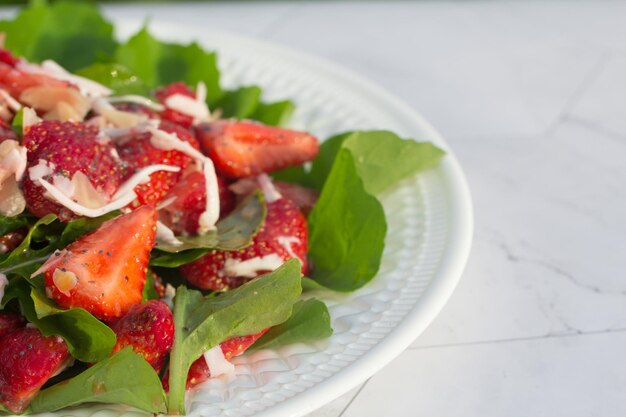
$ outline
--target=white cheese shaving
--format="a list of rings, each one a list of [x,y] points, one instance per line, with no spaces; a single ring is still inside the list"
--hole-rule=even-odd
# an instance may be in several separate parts
[[[148,120],[148,117],[143,114],[129,112],[118,110],[103,98],[98,98],[93,101],[92,107],[94,111],[102,116],[115,126],[121,128],[131,128]]]
[[[226,359],[224,355],[220,345],[217,345],[204,353],[203,355],[210,372],[211,377],[217,377],[221,375],[232,375],[235,370],[235,366]]]
[[[4,296],[4,292],[5,288],[8,284],[9,283],[7,278],[5,274],[1,273],[0,274],[0,302],[1,302]]]
[[[54,175],[52,178],[52,184],[65,195],[70,198],[73,198],[75,193],[75,189],[74,185],[71,180],[67,177],[62,175]]]
[[[156,148],[163,150],[177,150],[194,159],[202,160],[206,158],[201,152],[196,149],[188,142],[183,141],[175,134],[170,133],[148,125],[147,129],[151,134],[151,144]]]
[[[16,180],[20,181],[26,169],[27,161],[27,149],[14,140],[7,139],[0,143],[0,184],[6,178],[11,175],[14,175]]]
[[[91,97],[100,97],[112,94],[112,90],[92,80],[79,76],[70,73],[53,60],[45,60],[39,65],[33,64],[22,60],[18,62],[17,67],[20,70],[31,73],[47,75],[56,79],[69,82],[77,86],[82,93]]]
[[[71,182],[73,189],[73,194],[69,195],[78,203],[86,207],[94,209],[100,208],[107,204],[108,200],[107,196],[97,190],[86,175],[80,171],[74,173]]]
[[[30,180],[34,182],[42,178],[53,174],[55,169],[55,164],[39,158],[38,164],[31,167],[28,170]]]
[[[273,271],[282,265],[284,261],[279,255],[274,253],[261,257],[255,257],[241,261],[230,258],[225,261],[224,266],[221,272],[227,276],[237,276],[251,278],[256,277],[259,271]]]
[[[198,83],[196,87],[196,91],[195,96],[196,94],[196,99],[198,102],[205,103],[206,101],[207,93],[207,89],[206,84],[202,81],[198,82]]]
[[[207,105],[206,104],[188,96],[181,94],[174,94],[165,98],[165,102],[166,107],[188,116],[193,117],[193,123],[196,123],[210,120],[210,113]]]
[[[205,211],[201,213],[199,220],[198,233],[202,235],[211,230],[215,230],[215,225],[219,219],[220,213],[220,205],[219,188],[214,165],[211,159],[207,158],[203,158],[203,172],[205,180],[206,194],[206,198]]]
[[[19,188],[18,183],[14,176],[11,175],[3,181],[0,187],[0,214],[9,217],[16,216],[24,211],[26,204],[24,196],[21,189]]]
[[[122,96],[108,97],[107,100],[110,103],[131,103],[138,104],[155,111],[162,111],[166,108],[161,104],[155,102],[145,97],[137,95],[124,95]]]
[[[22,114],[23,115],[22,120],[22,129],[24,134],[28,128],[41,122],[43,119],[39,118],[35,110],[29,107],[24,107]]]
[[[165,287],[165,296],[160,299],[164,302],[173,310],[173,301],[176,295],[176,289],[171,284],[167,283]]]
[[[161,222],[157,221],[156,239],[161,242],[171,245],[175,246],[179,246],[183,244],[183,242],[177,239],[174,233],[171,229]]]
[[[4,254],[8,252],[9,249],[8,248],[4,243],[0,243],[0,254]]]
[[[300,243],[300,239],[296,237],[292,236],[278,236],[277,241],[286,251],[292,258],[298,258],[292,248],[292,244],[296,243],[296,244]]]
[[[176,172],[180,171],[180,168],[173,166],[159,164],[157,165],[151,165],[143,168],[138,171],[130,178],[123,184],[122,184],[113,197],[114,200],[132,192],[134,194],[133,190],[137,185],[145,183],[150,181],[150,175],[154,173],[159,171]]]
[[[1,88],[0,89],[0,95],[4,100],[9,107],[10,108],[15,112],[19,111],[22,107],[22,105],[5,90]]]
[[[56,269],[53,273],[53,283],[61,293],[69,297],[71,295],[70,292],[78,283],[78,278],[73,272],[61,269]]]
[[[109,127],[101,128],[98,135],[100,137],[105,137],[108,139],[112,140],[118,144],[124,144],[118,139],[122,138],[129,139],[129,137],[138,134],[148,132],[148,127],[157,127],[160,121],[152,119],[150,119],[143,122],[133,126],[121,128],[122,127]]]
[[[266,174],[262,174],[257,176],[257,180],[263,192],[265,199],[267,203],[271,203],[283,197],[275,187],[270,177]]]

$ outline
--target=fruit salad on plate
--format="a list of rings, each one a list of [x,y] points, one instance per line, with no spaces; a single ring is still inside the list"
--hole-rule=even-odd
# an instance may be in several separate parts
[[[260,86],[246,86],[230,91],[221,87],[215,54],[196,45],[167,44],[154,38],[145,27],[123,43],[113,39],[111,26],[92,5],[59,2],[49,5],[40,1],[33,3],[14,19],[0,22],[3,44],[0,50],[0,413],[38,413],[94,402],[121,404],[154,413],[185,414],[185,391],[211,378],[227,377],[235,372],[230,360],[250,349],[274,349],[284,345],[332,337],[331,319],[322,297],[330,291],[350,292],[361,288],[376,276],[383,253],[387,222],[379,195],[418,171],[434,166],[445,153],[432,144],[401,138],[389,131],[351,131],[320,141],[312,133],[285,128],[295,105],[291,101],[263,102]]]

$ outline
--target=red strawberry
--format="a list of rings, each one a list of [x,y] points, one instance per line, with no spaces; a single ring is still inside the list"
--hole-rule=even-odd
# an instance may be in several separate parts
[[[5,140],[11,139],[12,140],[18,140],[18,138],[16,134],[11,127],[7,122],[0,118],[0,143],[1,143]],[[1,102],[1,97],[0,100]]]
[[[23,412],[44,383],[66,365],[70,359],[69,352],[65,343],[61,338],[54,336],[44,337],[37,329],[24,327],[7,334],[0,339],[0,403],[15,414]]]
[[[158,149],[151,144],[151,133],[140,133],[130,139],[123,145],[118,148],[119,155],[124,162],[123,178],[125,180],[132,176],[136,171],[149,165],[162,164],[180,167],[181,171],[173,172],[160,171],[151,175],[149,183],[141,184],[134,189],[138,197],[138,202],[137,206],[146,204],[155,205],[164,198],[167,193],[178,181],[182,174],[182,170],[191,164],[193,159],[179,151]],[[189,143],[195,148],[199,147],[198,142],[188,130],[167,121],[163,121],[160,126],[161,130],[175,134],[180,139]]]
[[[117,342],[113,350],[113,354],[127,346],[131,346],[136,353],[141,354],[144,358],[156,371],[160,372],[163,363],[172,346],[174,337],[174,330],[173,315],[166,303],[159,300],[152,300],[145,303],[135,305],[120,319],[112,327],[117,336]]]
[[[29,73],[18,69],[14,67],[15,62],[8,57],[9,63],[4,59],[0,59],[0,87],[9,93],[14,98],[19,99],[22,92],[29,88],[33,87],[44,86],[66,88],[76,88],[69,83],[57,79],[44,74]],[[4,56],[7,57],[6,53]]]
[[[75,217],[75,213],[44,196],[45,189],[37,182],[31,180],[29,170],[35,166],[40,165],[40,159],[55,166],[54,173],[42,177],[49,182],[54,183],[53,177],[58,175],[71,179],[74,174],[79,171],[85,174],[95,188],[108,198],[114,194],[120,183],[120,164],[115,155],[115,147],[109,142],[103,142],[97,138],[98,132],[97,128],[82,123],[53,121],[44,121],[29,128],[24,137],[23,143],[28,149],[28,169],[24,179],[24,193],[28,209],[36,216],[41,217],[50,213],[56,213],[62,221],[68,221]]]
[[[317,139],[308,133],[267,126],[256,122],[248,121],[221,120],[216,122],[199,124],[196,133],[204,153],[210,156],[219,172],[230,178],[237,178],[275,171],[294,165],[298,165],[315,158],[319,150],[319,145]]]
[[[12,52],[6,49],[2,48],[0,48],[0,62],[4,63],[14,68],[17,63],[18,63],[18,59],[12,54]]]
[[[280,193],[285,197],[291,200],[303,214],[308,215],[319,198],[319,193],[315,190],[297,184],[279,181],[275,181],[275,186]]]
[[[12,251],[22,242],[28,231],[26,228],[11,232],[4,235],[0,236],[0,254],[8,253]]]
[[[195,94],[186,84],[179,82],[175,82],[165,87],[158,89],[155,93],[156,98],[164,105],[167,98],[175,94],[180,94],[195,99]],[[193,117],[187,115],[166,107],[166,108],[161,114],[162,120],[167,120],[187,128],[191,127],[193,123]]]
[[[266,271],[257,271],[253,277],[229,276],[224,269],[227,260],[240,261],[275,254],[285,261],[295,256],[301,261],[303,274],[308,266],[306,257],[308,232],[306,219],[290,199],[281,198],[273,202],[267,204],[267,215],[264,225],[254,238],[251,245],[241,250],[232,252],[213,250],[197,260],[180,267],[181,272],[188,282],[199,288],[222,291],[237,287]]]
[[[205,211],[206,205],[206,194],[205,179],[202,173],[196,171],[190,173],[179,181],[170,191],[164,199],[175,198],[175,200],[160,210],[159,213],[160,220],[178,235],[185,233],[192,235],[197,234],[199,217]],[[218,176],[218,181],[220,205],[220,218],[226,215],[234,208],[235,202],[234,195],[229,191],[226,181]]]
[[[6,334],[18,328],[24,327],[26,323],[25,319],[19,314],[14,312],[6,311],[0,311],[0,338]]]
[[[96,231],[82,237],[49,259],[44,266],[46,287],[47,294],[63,308],[81,307],[100,319],[107,321],[121,317],[142,299],[142,291],[145,284],[150,251],[155,243],[157,213],[153,207],[144,206],[136,210],[103,223]]]

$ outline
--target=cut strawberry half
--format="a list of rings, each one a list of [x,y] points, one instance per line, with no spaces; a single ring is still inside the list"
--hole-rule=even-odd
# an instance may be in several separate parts
[[[0,337],[14,330],[25,326],[26,322],[24,318],[19,314],[14,312],[6,311],[0,311]]]
[[[215,122],[199,124],[196,129],[196,133],[204,153],[210,156],[219,172],[229,178],[238,178],[270,172],[301,164],[314,159],[320,149],[317,139],[309,133],[267,126],[253,121],[220,120]]]
[[[195,93],[185,84],[181,82],[175,82],[165,87],[158,89],[155,94],[156,98],[163,104],[165,104],[168,97],[178,94],[194,99],[196,98]],[[193,123],[193,117],[179,112],[167,107],[161,114],[162,119],[166,120],[187,128],[191,127]]]

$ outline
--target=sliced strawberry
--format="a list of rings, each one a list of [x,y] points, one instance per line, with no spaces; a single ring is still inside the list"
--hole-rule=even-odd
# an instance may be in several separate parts
[[[59,80],[44,74],[39,74],[26,72],[14,67],[15,62],[11,60],[8,64],[4,59],[0,59],[0,87],[9,93],[13,98],[18,99],[23,92],[30,88],[43,86],[65,88],[76,88],[68,82]]]
[[[213,250],[197,260],[185,265],[180,268],[182,274],[189,283],[201,289],[208,289],[216,291],[222,291],[235,288],[268,270],[258,270],[249,276],[233,276],[225,268],[227,262],[236,263],[254,258],[275,255],[285,261],[295,256],[301,261],[303,274],[307,268],[307,244],[308,232],[306,219],[291,200],[284,197],[267,204],[267,215],[264,225],[254,238],[251,245],[239,251],[232,252]]]
[[[37,329],[24,327],[7,334],[0,339],[0,403],[14,413],[22,413],[45,382],[67,365],[70,358],[68,349],[65,343],[61,338],[54,336],[44,337]]]
[[[63,308],[81,307],[100,319],[108,321],[121,317],[142,299],[142,291],[145,284],[150,251],[155,243],[157,213],[153,207],[144,206],[136,210],[103,223],[96,231],[82,237],[67,247],[64,251],[58,252],[44,264],[46,288],[47,294]]]
[[[268,126],[255,122],[248,121],[220,120],[215,122],[199,124],[196,130],[203,152],[210,156],[219,172],[229,178],[237,178],[275,171],[294,165],[298,165],[315,158],[319,150],[319,145],[317,139],[308,133]]]
[[[5,140],[18,140],[18,138],[16,134],[11,127],[7,122],[0,118],[0,143],[1,143]]]
[[[151,175],[149,182],[141,184],[134,189],[138,197],[136,207],[144,204],[155,205],[163,199],[167,193],[179,180],[184,169],[192,163],[192,158],[177,150],[165,150],[154,147],[151,143],[151,133],[139,133],[126,141],[118,150],[119,156],[124,162],[123,180],[125,180],[133,175],[136,171],[149,165],[162,164],[179,167],[182,171],[176,172],[159,171]],[[198,149],[198,142],[188,130],[170,122],[163,121],[160,126],[161,130],[174,134],[180,139],[191,144],[194,148]]]
[[[141,354],[144,358],[156,371],[160,372],[163,363],[172,346],[174,337],[174,325],[172,312],[164,302],[159,300],[152,300],[145,303],[135,305],[120,319],[112,327],[117,336],[117,342],[113,350],[113,354],[127,346],[131,346],[136,353]]]
[[[24,318],[19,314],[14,312],[6,311],[0,311],[0,337],[14,330],[25,326],[26,322]]]
[[[164,105],[167,98],[175,94],[183,95],[195,99],[196,95],[186,84],[179,82],[175,82],[165,87],[158,89],[155,93],[156,98]],[[167,120],[184,127],[188,128],[192,126],[193,122],[193,117],[187,115],[166,107],[166,108],[161,114],[162,120]]]
[[[54,170],[42,177],[46,182],[55,183],[55,176],[61,179],[71,180],[74,174],[79,171],[85,174],[97,191],[107,198],[111,197],[119,187],[121,176],[121,169],[120,162],[116,157],[114,146],[109,142],[98,140],[98,128],[83,123],[75,122],[44,121],[29,128],[24,137],[23,143],[28,149],[28,169],[24,179],[23,187],[27,206],[31,213],[39,217],[52,213],[57,214],[62,221],[68,221],[75,217],[73,212],[46,197],[44,188],[36,181],[32,181],[31,168],[40,165],[42,160],[49,165],[53,164]]]
[[[2,48],[0,48],[0,62],[4,63],[12,67],[15,67],[19,60],[12,53],[12,52],[6,49]]]
[[[162,208],[159,212],[159,219],[172,230],[177,236],[185,233],[190,235],[197,234],[199,218],[206,208],[206,192],[205,179],[202,173],[196,171],[190,173],[180,180],[170,191],[167,195],[164,200],[174,198],[173,202]],[[226,215],[234,208],[235,202],[233,193],[229,191],[227,183],[224,179],[218,176],[218,182],[220,205],[220,218]]]

